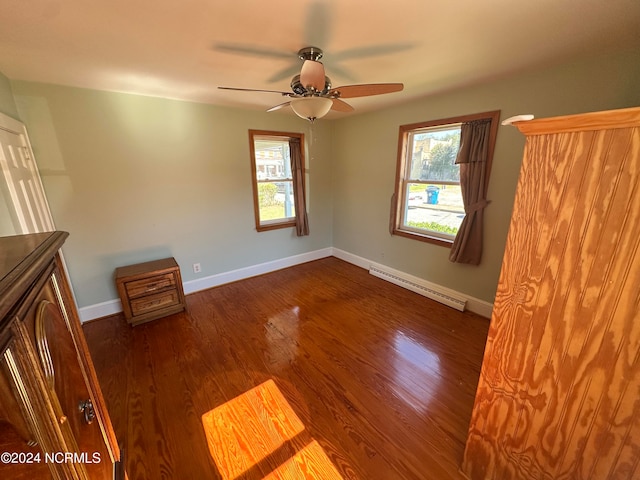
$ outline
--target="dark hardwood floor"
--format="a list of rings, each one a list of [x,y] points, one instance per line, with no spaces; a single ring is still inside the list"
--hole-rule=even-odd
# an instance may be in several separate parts
[[[367,271],[332,257],[189,295],[185,312],[131,328],[120,314],[84,324],[84,330],[115,429],[125,451],[129,479],[224,479],[209,450],[202,417],[210,411],[272,379],[305,428],[307,437],[316,440],[344,479],[380,480],[409,479],[462,479],[459,472],[489,321],[470,313],[461,313],[372,276]],[[275,469],[278,463],[265,467],[264,459],[252,478],[262,478],[266,469]]]

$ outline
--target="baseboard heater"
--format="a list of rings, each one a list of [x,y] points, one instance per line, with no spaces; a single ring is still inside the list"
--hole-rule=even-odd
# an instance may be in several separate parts
[[[369,269],[369,273],[377,277],[385,280],[453,308],[460,311],[464,311],[466,306],[467,299],[458,293],[446,288],[402,272],[381,265],[371,264]]]

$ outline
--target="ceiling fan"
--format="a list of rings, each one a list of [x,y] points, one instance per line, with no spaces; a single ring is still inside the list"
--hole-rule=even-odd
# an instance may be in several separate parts
[[[298,56],[303,62],[300,74],[294,76],[291,82],[291,92],[271,90],[254,89],[227,87],[218,87],[219,89],[256,92],[277,93],[290,98],[290,100],[270,108],[267,112],[275,111],[289,106],[299,116],[312,122],[324,116],[331,110],[342,112],[349,112],[355,109],[342,99],[370,96],[391,93],[401,91],[404,87],[402,83],[363,84],[355,85],[350,85],[333,88],[330,79],[325,74],[324,66],[320,60],[323,56],[323,51],[317,47],[305,47],[298,51]]]

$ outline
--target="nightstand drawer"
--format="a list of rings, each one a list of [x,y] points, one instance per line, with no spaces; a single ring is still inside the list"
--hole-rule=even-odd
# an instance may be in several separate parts
[[[142,315],[152,311],[165,308],[174,305],[178,305],[180,301],[178,293],[175,289],[152,295],[149,295],[135,299],[131,299],[131,309],[134,316]]]
[[[168,274],[160,275],[126,283],[126,290],[129,298],[133,298],[153,293],[168,288],[175,287],[176,284],[173,272]]]

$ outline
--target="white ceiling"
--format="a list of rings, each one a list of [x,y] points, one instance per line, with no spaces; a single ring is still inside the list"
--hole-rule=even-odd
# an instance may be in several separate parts
[[[447,90],[566,60],[571,57],[636,47],[640,56],[640,0],[316,0],[0,0],[0,72],[11,79],[42,82],[265,110],[285,100],[277,94],[222,91],[217,86],[289,91],[290,79],[302,65],[295,53],[304,46],[317,46],[324,50],[323,64],[334,86],[364,83],[404,82],[404,92],[349,100],[360,113]],[[335,118],[346,114],[332,113]]]

